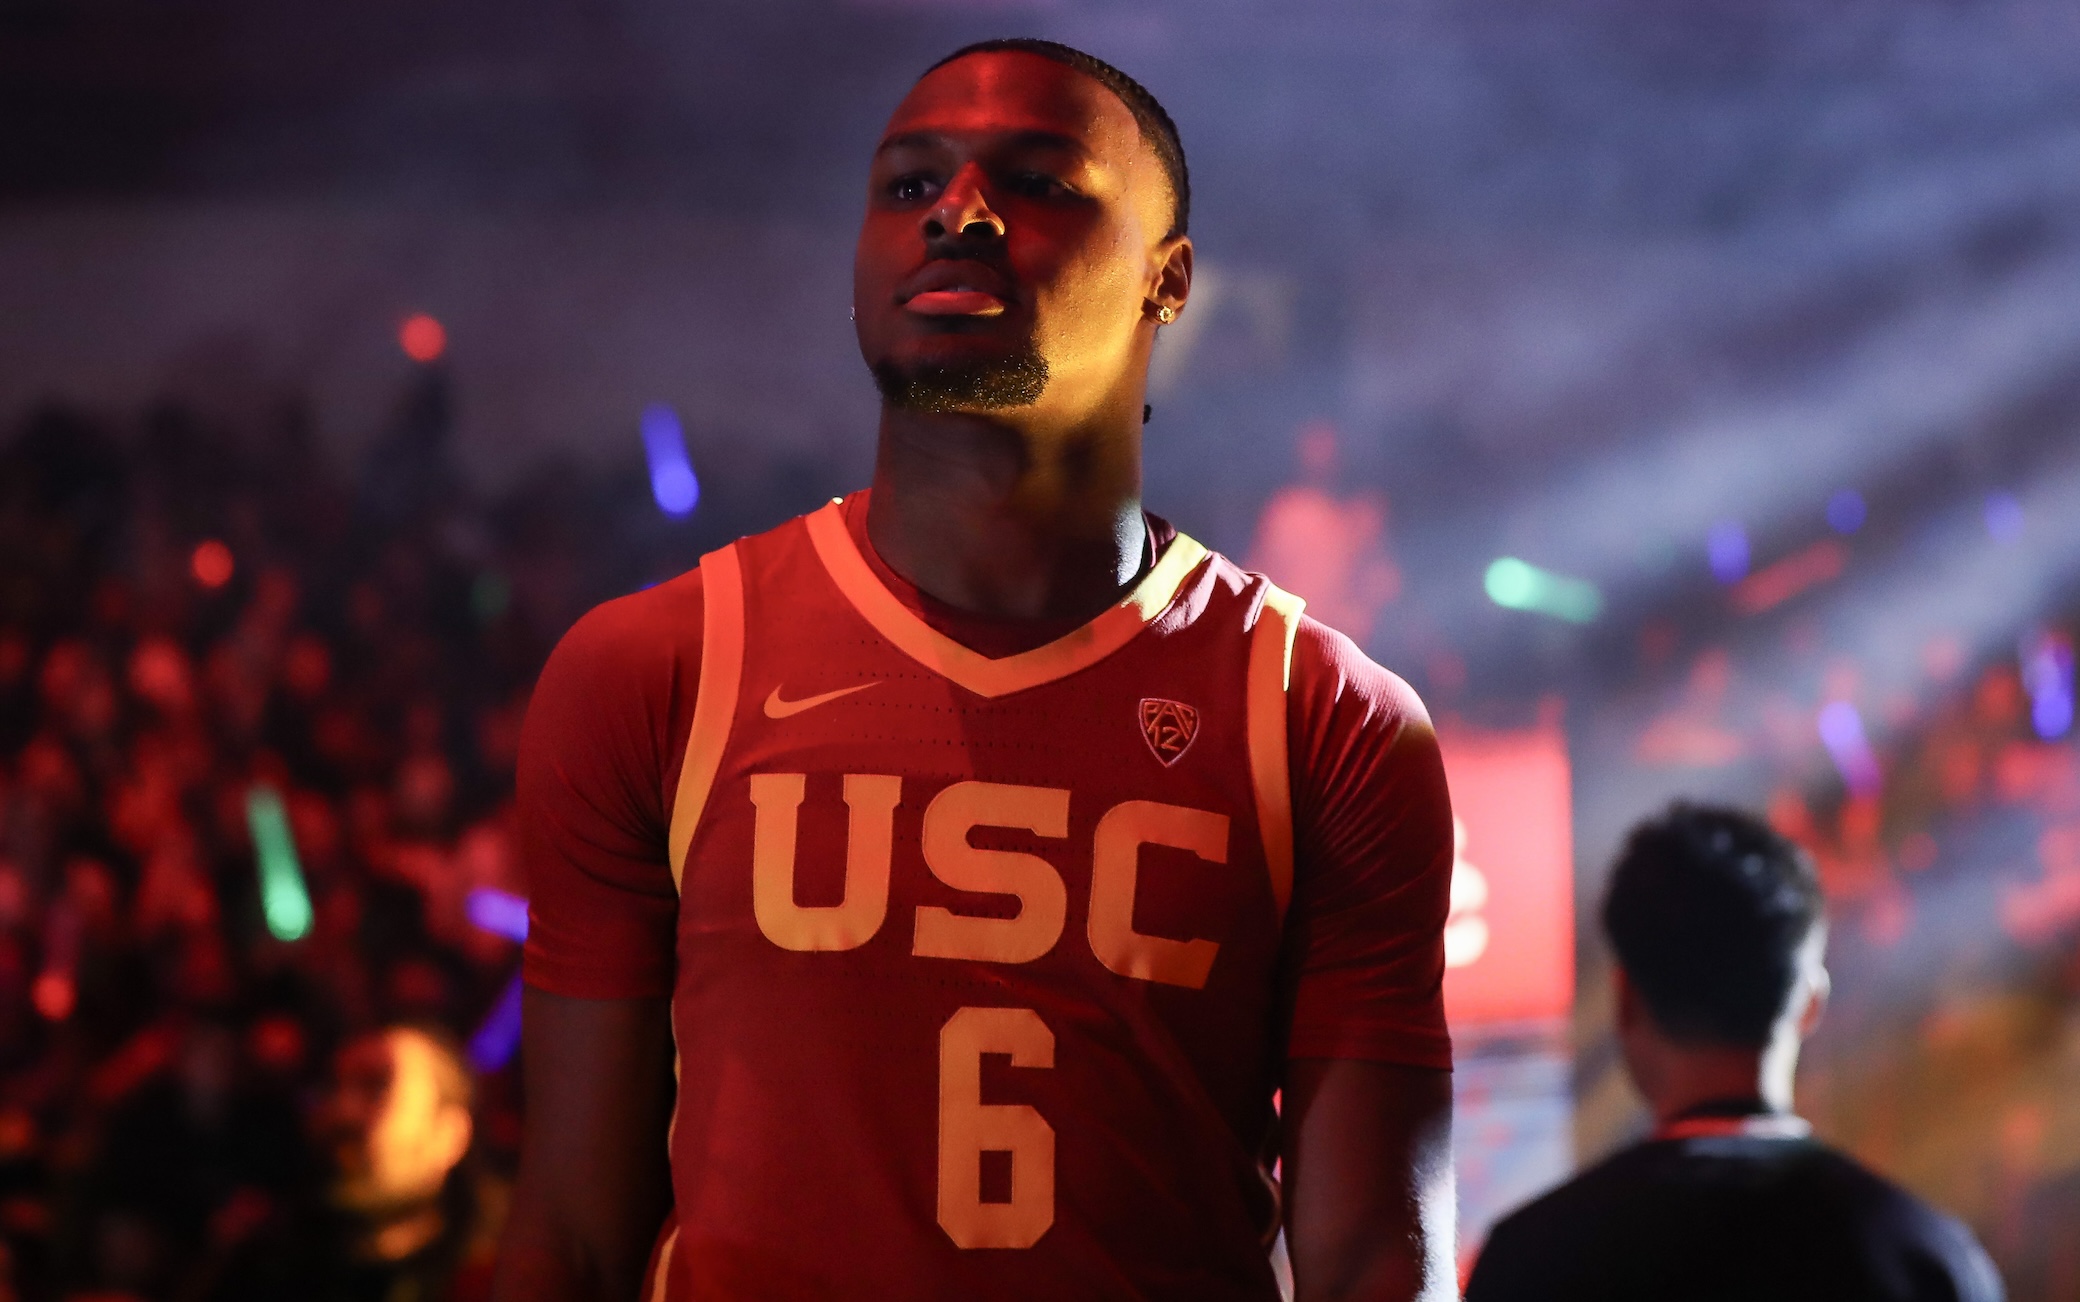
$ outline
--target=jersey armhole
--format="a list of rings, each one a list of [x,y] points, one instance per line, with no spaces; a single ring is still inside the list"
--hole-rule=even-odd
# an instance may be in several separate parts
[[[704,556],[700,565],[703,584],[703,645],[692,721],[671,813],[668,840],[669,863],[675,890],[681,887],[687,854],[716,776],[737,707],[744,650],[744,596],[741,566],[735,543]]]
[[[1304,600],[1266,582],[1265,594],[1251,633],[1247,672],[1246,713],[1247,742],[1257,818],[1279,922],[1282,927],[1292,892],[1294,869],[1294,838],[1288,743],[1288,701],[1293,651]]]

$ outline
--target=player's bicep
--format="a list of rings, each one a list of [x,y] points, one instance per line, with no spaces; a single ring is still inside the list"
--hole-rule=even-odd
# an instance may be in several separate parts
[[[524,997],[523,1071],[527,1102],[520,1178],[501,1255],[499,1296],[502,1302],[565,1297],[635,1298],[656,1236],[671,1203],[666,1137],[673,1100],[672,1040],[667,999],[576,999],[529,988]]]
[[[1443,927],[1448,911],[1454,836],[1450,801],[1435,733],[1413,691],[1334,634],[1324,634],[1314,647],[1315,664],[1296,663],[1296,684],[1307,694],[1296,703],[1295,788],[1299,859],[1291,924],[1294,1001],[1289,1057],[1354,1058],[1432,1068],[1450,1067],[1450,1051],[1442,1007]]]
[[[589,998],[629,998],[669,994],[677,901],[666,858],[663,793],[674,668],[638,630],[619,626],[626,614],[613,602],[587,616],[561,642],[537,684],[522,737],[517,796],[521,850],[532,906],[525,967],[531,985],[561,994]]]

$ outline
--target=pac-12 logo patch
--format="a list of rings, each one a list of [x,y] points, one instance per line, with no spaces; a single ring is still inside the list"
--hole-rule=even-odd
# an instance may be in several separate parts
[[[1200,720],[1199,712],[1195,707],[1173,700],[1157,698],[1143,698],[1139,704],[1139,715],[1144,737],[1156,758],[1166,766],[1173,765],[1189,748],[1196,736]]]

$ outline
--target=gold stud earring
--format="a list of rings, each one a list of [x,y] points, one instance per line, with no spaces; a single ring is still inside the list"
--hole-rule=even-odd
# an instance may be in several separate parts
[[[1161,305],[1157,308],[1156,317],[1159,325],[1167,325],[1173,322],[1176,317],[1175,309],[1168,305]]]

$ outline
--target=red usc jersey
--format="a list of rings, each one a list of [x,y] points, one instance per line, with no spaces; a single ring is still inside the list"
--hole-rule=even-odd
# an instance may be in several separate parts
[[[840,503],[703,559],[697,684],[663,838],[672,889],[669,981],[681,1087],[670,1136],[676,1214],[653,1263],[653,1292],[668,1298],[1276,1298],[1266,1247],[1278,1221],[1268,1166],[1272,1093],[1295,1050],[1446,1065],[1435,1004],[1444,898],[1429,818],[1398,817],[1422,864],[1393,876],[1388,909],[1301,881],[1305,917],[1293,917],[1296,880],[1291,684],[1301,623],[1300,602],[1178,535],[1119,606],[1035,650],[989,658],[936,628],[878,572]],[[537,871],[528,978],[551,989],[601,994],[558,970],[585,960]],[[1310,975],[1332,1004],[1338,981],[1383,1001],[1345,1033],[1308,1022]],[[1337,951],[1344,909],[1396,931]],[[1362,951],[1392,975],[1335,971]],[[1329,934],[1327,971],[1312,972],[1317,930]],[[1442,815],[1446,871],[1450,825],[1440,782],[1428,793]]]

